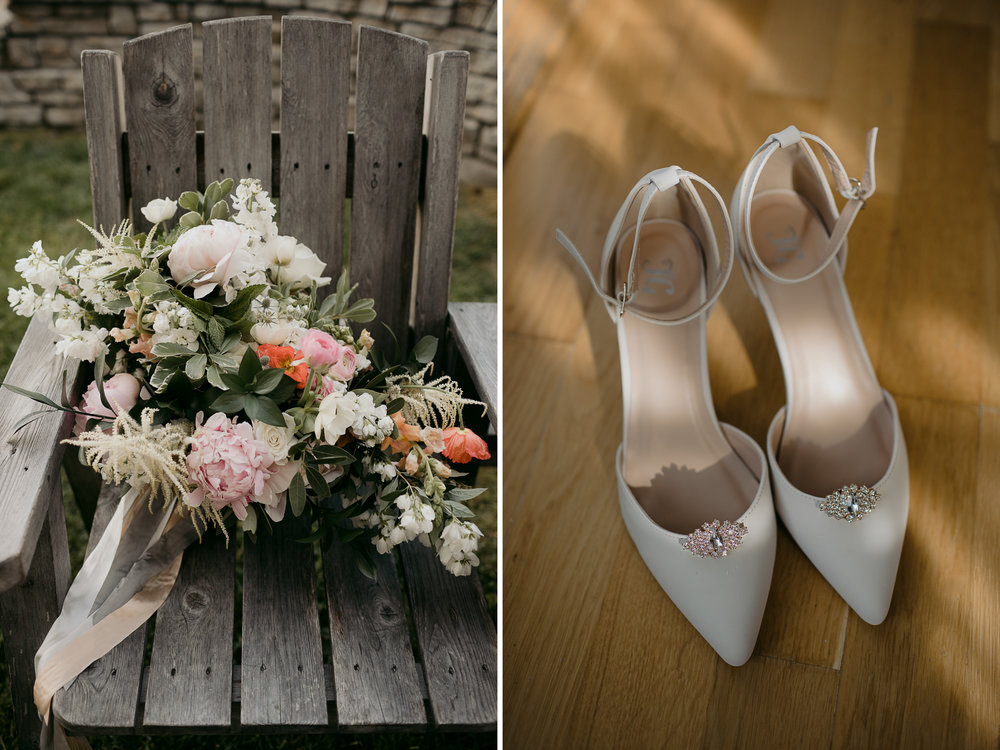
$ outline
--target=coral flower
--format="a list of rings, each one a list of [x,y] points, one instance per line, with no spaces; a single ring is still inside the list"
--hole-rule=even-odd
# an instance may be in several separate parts
[[[409,452],[412,443],[421,441],[421,428],[407,424],[399,412],[391,415],[397,427],[399,434],[399,438],[386,437],[382,444],[382,450],[391,447],[393,452],[405,455]]]
[[[452,427],[444,430],[443,435],[445,447],[443,453],[445,457],[457,463],[466,463],[474,459],[489,459],[490,455],[486,442],[469,429]]]
[[[290,346],[278,346],[267,344],[260,344],[257,350],[258,357],[268,356],[268,367],[283,369],[288,376],[295,380],[299,389],[303,389],[308,377],[308,366],[303,360],[303,354]]]

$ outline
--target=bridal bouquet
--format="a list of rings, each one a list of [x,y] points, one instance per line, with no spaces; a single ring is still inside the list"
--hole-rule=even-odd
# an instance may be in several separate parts
[[[449,376],[433,376],[435,339],[421,338],[408,357],[386,358],[368,331],[350,327],[375,319],[373,300],[353,301],[346,270],[330,294],[321,298],[316,291],[330,283],[323,261],[293,237],[278,234],[274,206],[258,180],[226,181],[171,199],[153,200],[141,211],[154,228],[136,235],[127,221],[109,233],[91,229],[97,247],[50,259],[39,242],[15,266],[27,285],[9,291],[8,301],[19,315],[51,312],[60,354],[93,363],[95,377],[75,407],[17,387],[13,389],[46,405],[19,425],[57,408],[77,415],[72,444],[105,481],[127,483],[155,508],[190,517],[199,533],[213,525],[227,535],[234,521],[250,536],[287,516],[308,516],[314,540],[336,533],[355,550],[360,569],[374,577],[373,552],[386,553],[400,543],[419,540],[435,549],[442,564],[455,575],[467,575],[478,562],[476,551],[481,534],[466,503],[482,491],[459,486],[453,464],[489,457],[485,442],[463,426],[462,408],[472,403]],[[185,211],[171,227],[179,205]]]

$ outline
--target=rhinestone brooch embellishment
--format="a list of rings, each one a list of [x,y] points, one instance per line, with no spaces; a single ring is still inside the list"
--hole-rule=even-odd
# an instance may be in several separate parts
[[[722,522],[716,520],[702,524],[701,528],[696,530],[680,540],[681,546],[695,556],[717,558],[725,557],[732,551],[737,548],[748,531],[747,527],[742,522],[732,523],[728,521]]]
[[[818,508],[832,518],[846,521],[851,523],[862,518],[873,510],[880,499],[880,493],[863,485],[850,484],[845,486],[829,495],[824,499],[817,502]]]

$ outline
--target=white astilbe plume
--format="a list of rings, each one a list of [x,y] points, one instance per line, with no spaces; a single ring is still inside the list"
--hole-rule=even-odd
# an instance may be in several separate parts
[[[446,429],[455,425],[462,407],[466,405],[486,406],[482,402],[464,398],[460,385],[446,375],[426,383],[424,381],[434,366],[430,363],[414,375],[405,374],[388,377],[386,391],[390,401],[401,397],[404,403],[401,414],[406,423],[434,428]]]
[[[83,447],[87,463],[107,481],[118,484],[124,481],[137,489],[147,483],[150,487],[149,506],[153,512],[153,498],[159,495],[165,508],[174,497],[181,500],[189,490],[186,453],[189,430],[175,423],[154,426],[152,422],[155,409],[147,408],[142,411],[140,424],[131,418],[125,410],[120,411],[112,424],[110,432],[106,433],[97,428],[80,434],[77,438],[62,441],[68,444]]]

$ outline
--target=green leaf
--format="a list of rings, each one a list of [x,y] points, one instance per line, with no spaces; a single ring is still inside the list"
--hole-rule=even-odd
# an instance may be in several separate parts
[[[201,317],[207,320],[213,315],[213,309],[211,304],[202,300],[196,300],[183,293],[179,289],[172,288],[170,289],[177,300],[192,312]]]
[[[463,488],[455,487],[446,491],[444,497],[444,501],[462,502],[473,499],[486,491],[486,488]]]
[[[249,384],[259,372],[263,371],[263,366],[257,353],[252,349],[248,347],[241,360],[238,371],[240,379]]]
[[[226,197],[232,190],[235,184],[233,178],[227,178],[220,183],[219,182],[220,187],[221,197]]]
[[[248,504],[247,509],[247,516],[241,523],[244,533],[254,533],[257,529],[257,515],[253,504]]]
[[[222,195],[220,184],[218,181],[214,181],[206,187],[205,194],[205,201],[206,207],[215,204],[221,199]]]
[[[404,407],[405,403],[404,398],[397,398],[387,404],[386,407],[387,413],[390,415],[398,412]]]
[[[306,501],[306,488],[301,473],[296,473],[293,478],[289,487],[288,494],[288,499],[294,517],[299,517],[304,509]]]
[[[437,349],[438,341],[436,337],[427,335],[421,338],[414,347],[411,355],[413,359],[423,364],[427,364],[433,360]]]
[[[305,544],[310,544],[321,539],[326,534],[326,530],[321,523],[317,529],[305,537],[304,538],[292,540],[298,543]]]
[[[212,207],[209,219],[212,220],[228,220],[230,213],[228,204],[223,201],[219,201]]]
[[[291,398],[297,389],[297,382],[286,376],[281,379],[276,387],[269,394],[272,400],[279,404],[284,402]]]
[[[317,464],[344,464],[353,462],[355,458],[350,452],[340,447],[329,445],[318,445],[312,451],[312,456]]]
[[[32,422],[48,414],[54,413],[58,410],[48,409],[40,409],[29,413],[26,415],[15,424],[12,430],[12,434],[16,433],[23,428]]]
[[[330,491],[329,486],[321,473],[314,467],[306,465],[306,474],[311,488],[316,496],[320,499],[330,496]]]
[[[159,364],[153,372],[150,378],[150,384],[156,392],[162,393],[174,376],[178,375],[178,370],[172,366],[169,366],[165,360]]]
[[[238,376],[227,372],[222,372],[220,375],[222,381],[227,389],[237,393],[245,394],[247,390],[245,381]]]
[[[197,211],[188,211],[179,220],[178,225],[183,229],[190,229],[203,223],[203,216]]]
[[[364,528],[351,528],[337,527],[337,533],[339,538],[342,543],[349,543],[361,535],[367,532],[368,530]]]
[[[235,346],[241,340],[241,336],[238,332],[232,331],[234,332],[229,332],[219,348],[219,352],[227,352]]]
[[[265,396],[246,395],[244,402],[244,408],[249,418],[268,424],[284,428],[286,426],[280,410],[273,400]]]
[[[470,510],[463,504],[446,500],[444,503],[445,508],[449,511],[451,515],[457,518],[471,518],[475,517],[475,513]]]
[[[147,297],[164,290],[170,290],[169,286],[161,275],[152,269],[146,269],[134,280],[133,284],[142,296]]]
[[[214,317],[211,317],[208,322],[208,335],[212,344],[217,350],[221,347],[226,335],[224,326]]]
[[[216,309],[215,314],[228,318],[233,321],[237,321],[243,318],[246,314],[252,302],[263,290],[267,288],[265,284],[258,284],[245,287],[239,291],[233,301],[226,305]]]
[[[269,368],[258,373],[253,380],[252,391],[257,394],[264,395],[272,393],[282,380],[285,375],[284,371],[276,368]]]
[[[186,346],[172,342],[162,342],[155,345],[152,350],[153,354],[159,357],[190,357],[197,354]]]
[[[201,199],[200,194],[194,191],[184,191],[179,197],[177,201],[179,206],[187,210],[188,211],[195,212],[199,211]]]
[[[374,300],[370,299],[362,299],[352,305],[342,312],[338,317],[340,317],[362,323],[370,322],[375,319],[376,315],[374,307]]]
[[[207,362],[207,356],[203,353],[199,353],[189,358],[185,366],[185,373],[190,380],[196,381],[201,379],[205,374]]]
[[[230,414],[242,410],[244,406],[245,394],[229,391],[223,393],[212,402],[210,406],[213,410]]]
[[[225,389],[226,387],[220,376],[220,372],[218,366],[215,364],[211,364],[206,371],[206,376],[209,383],[217,388]]]
[[[358,539],[351,545],[355,553],[355,561],[358,568],[361,573],[373,581],[377,581],[377,569],[371,551],[372,546],[370,543],[363,546],[364,540]]]

